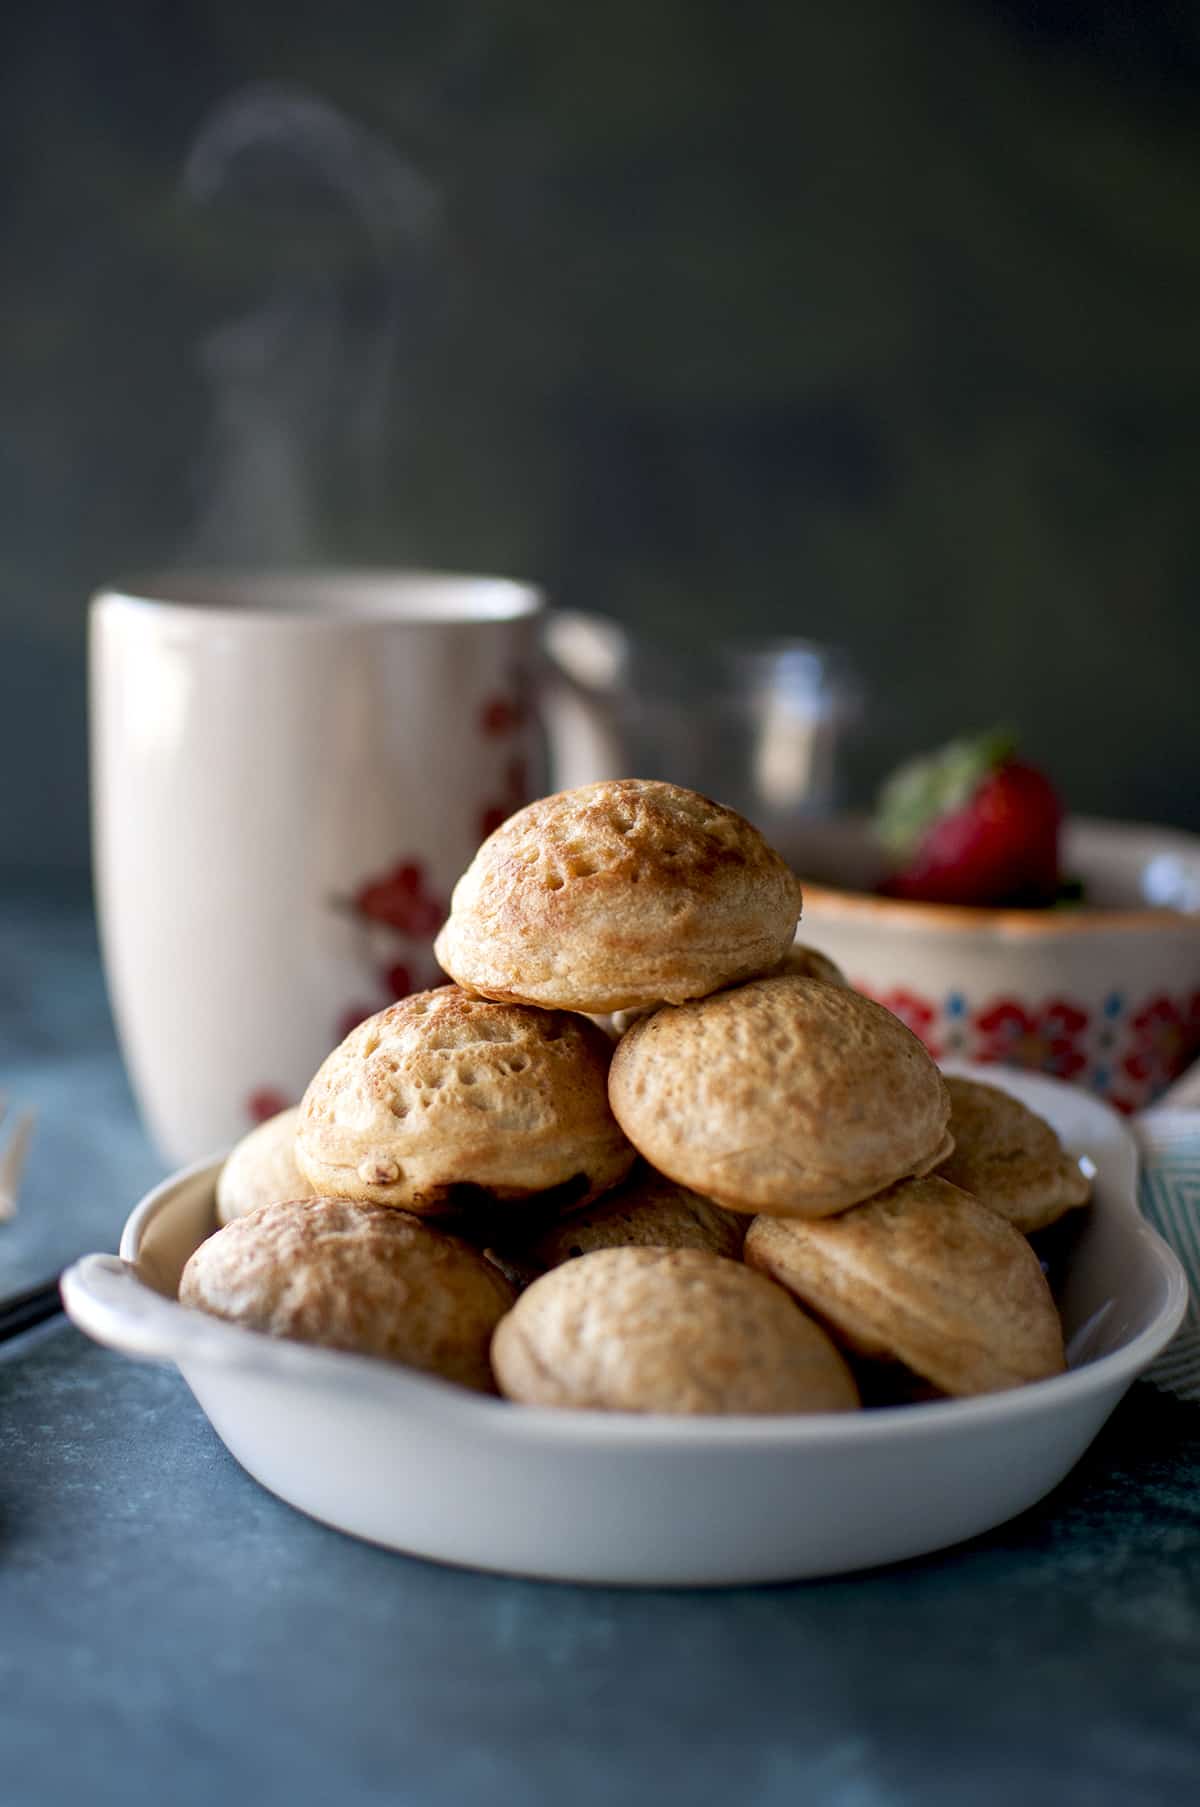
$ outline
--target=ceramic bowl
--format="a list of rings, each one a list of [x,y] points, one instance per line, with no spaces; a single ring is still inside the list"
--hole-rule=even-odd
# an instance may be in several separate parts
[[[538,1409],[487,1398],[393,1364],[275,1340],[184,1308],[174,1298],[186,1256],[214,1229],[215,1162],[190,1168],[159,1186],[132,1212],[117,1257],[90,1255],[63,1276],[66,1309],[83,1331],[132,1356],[176,1363],[231,1454],[265,1487],[317,1519],[385,1546],[458,1564],[559,1580],[656,1585],[708,1585],[779,1581],[842,1572],[918,1555],[981,1533],[1037,1502],[1066,1475],[1134,1379],[1164,1347],[1183,1318],[1187,1289],[1178,1261],[1136,1211],[1134,1144],[1115,1114],[1082,1092],[1034,1076],[1003,1073],[1003,1083],[1054,1122],[1069,1149],[1095,1165],[1095,1198],[1071,1257],[1062,1304],[1071,1369],[1060,1377],[984,1398],[814,1416],[693,1418]]]
[[[959,1058],[1024,1066],[1084,1085],[1122,1111],[1133,1111],[1153,1102],[1200,1053],[1200,837],[1141,825],[1076,820],[1065,833],[1063,869],[1083,882],[1086,904],[1051,911],[968,908],[892,900],[870,894],[879,859],[864,823],[845,821],[811,828],[799,867],[805,890],[800,939],[831,955],[844,969],[852,984],[887,1005],[919,1035],[936,1059]]]

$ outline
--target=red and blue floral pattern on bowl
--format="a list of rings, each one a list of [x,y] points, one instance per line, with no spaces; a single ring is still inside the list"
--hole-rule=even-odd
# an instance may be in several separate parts
[[[1096,1012],[1063,997],[1050,997],[1033,1007],[1008,997],[990,998],[977,1005],[959,990],[934,999],[907,988],[877,989],[860,980],[854,984],[900,1017],[937,1060],[952,1058],[1025,1067],[1084,1085],[1124,1112],[1139,1111],[1160,1095],[1200,1054],[1200,991],[1181,997],[1163,993],[1132,1003],[1118,991],[1110,993]]]

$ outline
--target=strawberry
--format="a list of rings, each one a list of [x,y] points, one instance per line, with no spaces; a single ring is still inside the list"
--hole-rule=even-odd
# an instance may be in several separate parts
[[[1058,843],[1063,811],[1054,787],[1039,770],[1016,759],[1011,737],[995,732],[975,739],[956,741],[934,753],[906,762],[887,780],[880,793],[875,826],[893,864],[879,891],[896,898],[967,905],[1035,907],[1053,905],[1059,893]]]

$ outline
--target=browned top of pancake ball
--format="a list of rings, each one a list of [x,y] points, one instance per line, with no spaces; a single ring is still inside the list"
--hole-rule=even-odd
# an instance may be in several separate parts
[[[322,1065],[304,1096],[296,1142],[297,1159],[313,1188],[321,1193],[393,1205],[419,1213],[443,1214],[478,1202],[479,1191],[501,1200],[542,1199],[562,1188],[562,1204],[581,1207],[626,1175],[634,1155],[610,1111],[605,1087],[612,1043],[583,1017],[485,1001],[449,986],[403,999],[358,1026]]]
[[[541,799],[515,814],[485,841],[453,893],[451,914],[436,943],[439,963],[459,984],[488,997],[599,1014],[697,997],[772,968],[792,943],[800,905],[800,888],[784,861],[742,816],[696,793],[662,781],[606,781]]]
[[[665,1008],[631,1027],[614,1051],[609,1087],[614,1113],[632,1142],[656,1169],[735,1210],[815,1217],[840,1211],[909,1174],[925,1171],[948,1153],[949,1100],[942,1077],[921,1042],[890,1012],[852,990],[805,977],[766,978],[678,1008]]]
[[[525,1403],[610,1411],[686,1413],[787,1413],[854,1409],[859,1402],[853,1378],[826,1334],[796,1307],[783,1290],[739,1264],[697,1249],[623,1247],[598,1250],[560,1265],[534,1282],[498,1326],[493,1342],[493,1364],[502,1392]]]
[[[228,1224],[199,1246],[184,1267],[179,1293],[181,1302],[242,1326],[277,1337],[393,1360],[480,1391],[494,1391],[488,1352],[493,1329],[514,1298],[513,1289],[489,1263],[465,1243],[408,1214],[385,1207],[326,1198],[268,1204]]]
[[[1053,1127],[1019,1100],[996,1086],[955,1076],[946,1076],[952,1106],[951,1129],[955,1145],[952,1153],[937,1169],[941,1177],[967,1191],[1027,1235],[1047,1227],[1071,1209],[1087,1204],[1092,1189],[1077,1160],[1066,1154]]]
[[[300,1171],[295,1158],[295,1139],[300,1107],[293,1106],[274,1115],[240,1139],[225,1162],[218,1177],[216,1194],[217,1220],[222,1223],[246,1214],[263,1204],[312,1196],[313,1189]]]
[[[1025,1239],[1003,1219],[945,1180],[933,1175],[901,1183],[838,1217],[809,1222],[760,1216],[753,1221],[745,1244],[746,1263],[772,1276],[827,1325],[847,1348],[863,1356],[898,1360],[948,1394],[963,1396],[1007,1389],[1062,1372],[1064,1364],[1061,1326],[1040,1265]]]

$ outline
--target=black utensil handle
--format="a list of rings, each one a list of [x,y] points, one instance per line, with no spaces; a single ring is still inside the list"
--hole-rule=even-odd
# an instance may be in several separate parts
[[[63,1309],[57,1277],[55,1279],[0,1301],[0,1343],[47,1320]]]

